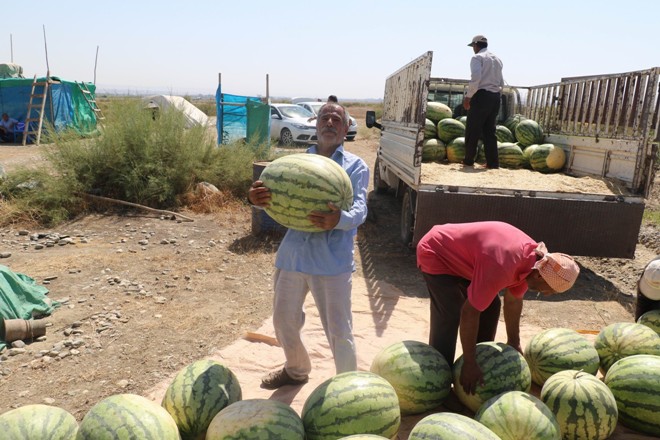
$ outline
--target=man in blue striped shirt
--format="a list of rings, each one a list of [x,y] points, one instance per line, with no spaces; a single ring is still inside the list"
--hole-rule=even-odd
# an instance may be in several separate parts
[[[305,232],[289,229],[280,245],[276,256],[274,280],[273,324],[277,338],[285,353],[286,361],[283,368],[269,374],[262,379],[261,387],[268,389],[276,389],[286,385],[298,385],[306,383],[311,369],[310,357],[301,339],[301,331],[305,322],[304,303],[307,293],[311,290],[334,358],[337,373],[357,370],[356,352],[352,329],[351,293],[352,283],[352,273],[355,269],[354,254],[354,238],[357,232],[357,227],[365,221],[367,214],[367,192],[369,177],[369,169],[365,162],[357,156],[344,150],[343,141],[349,127],[349,118],[344,108],[338,104],[328,102],[320,109],[316,123],[318,144],[308,149],[306,153],[323,155],[337,162],[349,175],[353,188],[353,204],[348,211],[342,211],[331,203],[327,204],[330,212],[313,211],[307,218],[324,232]],[[270,200],[270,191],[259,181],[255,181],[249,191],[248,200],[255,206],[266,207]]]

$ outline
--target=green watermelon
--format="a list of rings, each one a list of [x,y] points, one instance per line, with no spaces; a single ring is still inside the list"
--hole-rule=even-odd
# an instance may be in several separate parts
[[[499,437],[484,425],[466,416],[459,414],[447,412],[442,412],[429,415],[420,420],[413,428],[410,432],[408,440],[433,440],[448,439],[465,440],[500,440]]]
[[[423,143],[422,162],[435,162],[444,160],[446,157],[446,147],[444,143],[438,139],[435,138],[431,139],[426,139]]]
[[[504,343],[488,342],[481,342],[476,345],[476,356],[477,362],[482,371],[484,384],[476,386],[476,393],[471,395],[466,393],[460,383],[460,375],[463,362],[463,354],[458,358],[453,367],[454,391],[461,402],[467,407],[474,412],[487,400],[503,392],[515,390],[529,392],[531,387],[531,375],[530,370],[522,354],[512,347]]]
[[[467,124],[467,116],[461,116],[457,118],[455,118],[466,126]]]
[[[654,330],[658,334],[660,335],[660,309],[654,309],[656,310],[651,310],[643,314],[638,318],[637,323],[644,325]]]
[[[475,162],[482,164],[486,163],[485,149],[482,141],[480,140],[478,141],[477,150],[477,154],[475,160]]]
[[[638,431],[660,437],[660,356],[650,355],[634,355],[622,359],[614,363],[606,374],[604,382],[611,391],[616,402],[619,413],[619,421],[624,425]]]
[[[451,163],[459,163],[463,161],[465,157],[465,137],[458,137],[453,140],[448,144],[446,146],[446,156],[447,160]]]
[[[0,415],[0,433],[2,433],[2,438],[10,440],[72,440],[76,438],[76,434],[78,430],[78,424],[74,416],[65,410],[57,407],[40,404],[30,404],[14,409],[8,411]]]
[[[507,143],[511,143],[515,142],[515,139],[513,134],[506,126],[502,125],[497,125],[496,128],[496,137],[498,142]]]
[[[436,125],[440,120],[448,118],[452,118],[452,110],[446,105],[442,103],[438,102],[429,101],[427,104],[427,109],[426,118],[432,120]]]
[[[515,128],[515,138],[521,145],[526,146],[543,143],[544,138],[543,131],[541,127],[536,121],[529,119],[519,121]]]
[[[569,440],[603,440],[609,437],[616,428],[618,417],[617,405],[613,394],[606,385],[592,374],[575,370],[564,370],[549,377],[543,386],[541,392],[541,399],[555,415],[560,427],[564,439]]]
[[[424,138],[427,139],[436,138],[437,136],[437,128],[436,123],[435,123],[429,119],[426,119],[425,122],[424,134]]]
[[[109,440],[128,439],[151,440],[179,440],[180,438],[176,422],[167,411],[156,403],[141,396],[133,394],[118,394],[107,397],[95,404],[86,414],[81,422],[77,433],[76,440]]]
[[[297,413],[288,405],[279,401],[264,399],[249,399],[233,403],[216,414],[208,428],[205,440],[251,440],[272,439],[305,440],[305,433],[303,423]]]
[[[166,409],[176,422],[183,440],[194,439],[199,435],[204,433],[214,417],[220,410],[242,398],[242,392],[238,380],[232,371],[217,361],[209,360],[200,360],[190,364],[179,371],[167,389],[160,405]]]
[[[459,121],[455,119],[447,118],[448,119],[443,119],[437,124],[437,128],[438,138],[444,142],[448,143],[457,138],[465,136],[465,125]]]
[[[521,168],[523,161],[523,154],[522,150],[518,146],[513,143],[507,142],[502,143],[498,144],[498,154],[499,162],[500,166],[507,168]]]
[[[343,168],[331,159],[318,154],[310,154],[300,153],[281,157],[268,164],[261,173],[260,179],[271,192],[271,199],[269,207],[265,208],[266,213],[280,224],[288,228],[311,232],[319,232],[323,229],[314,226],[308,218],[310,212],[317,211],[329,212],[327,202],[332,202],[342,210],[349,210],[353,203],[353,190],[349,176]]]
[[[530,160],[531,160],[531,155],[535,149],[538,145],[539,144],[534,144],[527,147],[523,147],[517,143],[515,144],[522,148],[522,152],[523,150],[522,166],[527,169],[531,169],[532,168]]]
[[[511,133],[515,136],[515,131],[516,127],[520,121],[526,119],[523,115],[519,114],[514,114],[506,119],[503,123],[503,125],[509,129]]]
[[[380,435],[366,434],[354,434],[356,435],[345,436],[347,437],[343,437],[339,440],[390,440],[385,437],[379,436]]]
[[[630,356],[638,354],[660,355],[660,336],[653,330],[641,324],[625,322],[620,322],[611,324],[602,329],[596,338],[594,345],[600,357],[600,369],[603,374],[606,374],[610,367],[618,360]]]
[[[530,368],[533,382],[542,386],[548,378],[559,371],[568,370],[582,370],[595,376],[599,368],[599,355],[591,342],[574,330],[563,328],[551,328],[534,335],[525,347],[524,356]]]
[[[564,150],[561,147],[546,143],[539,145],[530,152],[530,164],[533,170],[543,173],[549,173],[561,171],[565,164],[566,158]]]
[[[305,401],[302,411],[302,419],[304,424],[307,440],[326,440],[335,439],[354,434],[374,434],[392,438],[398,431],[401,419],[398,397],[393,387],[383,378],[371,372],[355,371],[339,374],[327,380],[314,389]]]
[[[560,427],[554,415],[546,405],[533,395],[522,391],[509,391],[488,399],[479,409],[475,415],[475,419],[491,430],[503,440],[533,439],[538,440],[562,440]]]
[[[450,394],[452,379],[452,374],[448,363],[439,351],[427,344],[416,341],[403,341],[391,345],[382,350],[372,361],[370,371],[386,379],[392,386],[397,394],[402,415],[417,414],[433,409],[441,405]]]

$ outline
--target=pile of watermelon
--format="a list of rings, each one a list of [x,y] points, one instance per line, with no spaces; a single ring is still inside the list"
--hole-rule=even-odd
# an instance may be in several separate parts
[[[660,311],[653,311],[636,323],[614,323],[603,328],[592,343],[574,330],[554,328],[540,332],[529,341],[522,354],[506,344],[495,342],[477,343],[476,355],[483,374],[483,381],[472,395],[465,394],[460,383],[462,356],[457,359],[452,369],[440,353],[432,347],[419,341],[402,341],[386,347],[372,360],[371,371],[346,372],[330,378],[312,390],[299,415],[290,405],[269,399],[243,399],[239,382],[231,370],[217,361],[205,360],[193,362],[179,371],[170,384],[160,404],[134,394],[111,395],[92,406],[80,423],[64,409],[46,405],[26,405],[0,415],[0,433],[11,439],[77,440],[92,439],[97,440],[130,438],[168,440],[204,439],[211,440],[239,439],[359,440],[396,438],[403,415],[423,414],[410,433],[409,439],[450,438],[481,439],[577,439],[604,440],[611,436],[619,423],[641,433],[660,437],[660,336],[656,328]],[[454,393],[473,416],[444,411],[442,407],[450,393],[453,384]],[[542,387],[538,396],[530,393],[532,381]],[[604,378],[596,378],[599,368]]]
[[[550,143],[545,143],[545,135],[541,126],[535,121],[517,114],[510,117],[501,124],[496,126],[496,133],[500,166],[507,168],[525,168],[544,173],[551,173],[561,171],[566,163],[566,154],[562,148]],[[465,159],[465,135],[467,119],[466,115],[454,119],[451,109],[444,104],[436,102],[427,102],[427,118],[425,122],[422,162],[439,162],[460,163]],[[485,163],[485,156],[483,150],[483,144],[480,140],[476,159],[477,163]]]

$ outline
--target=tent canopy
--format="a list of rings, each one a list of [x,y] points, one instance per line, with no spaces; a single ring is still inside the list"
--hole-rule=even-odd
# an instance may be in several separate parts
[[[208,116],[202,111],[184,98],[179,96],[163,95],[152,95],[144,98],[146,108],[163,109],[170,108],[175,108],[183,112],[186,118],[186,127],[189,128],[195,125],[201,125],[203,126],[208,124]]]

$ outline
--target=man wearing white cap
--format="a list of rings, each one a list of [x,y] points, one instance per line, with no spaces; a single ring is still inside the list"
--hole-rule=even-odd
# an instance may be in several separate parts
[[[655,256],[657,257],[648,263],[638,282],[637,299],[635,314],[635,320],[638,320],[641,315],[651,310],[660,309],[660,256]]]
[[[485,152],[487,168],[492,169],[499,168],[496,132],[496,121],[500,106],[500,97],[504,82],[502,74],[503,64],[500,59],[488,50],[488,42],[486,37],[482,35],[476,35],[468,46],[472,47],[474,54],[470,62],[471,77],[464,100],[463,105],[468,112],[465,139],[466,155],[462,165],[473,166],[476,157],[478,141],[482,138]]]
[[[523,295],[530,289],[548,295],[566,291],[572,287],[579,274],[579,267],[572,257],[559,253],[548,253],[544,243],[535,241],[522,231],[507,223],[490,221],[469,223],[435,225],[417,244],[417,264],[426,282],[431,301],[429,344],[435,348],[453,365],[459,328],[464,361],[461,372],[461,383],[467,393],[472,394],[484,376],[476,361],[476,343],[494,340],[498,324],[501,306],[499,292],[503,290],[503,310],[508,344],[521,352],[519,329]]]

